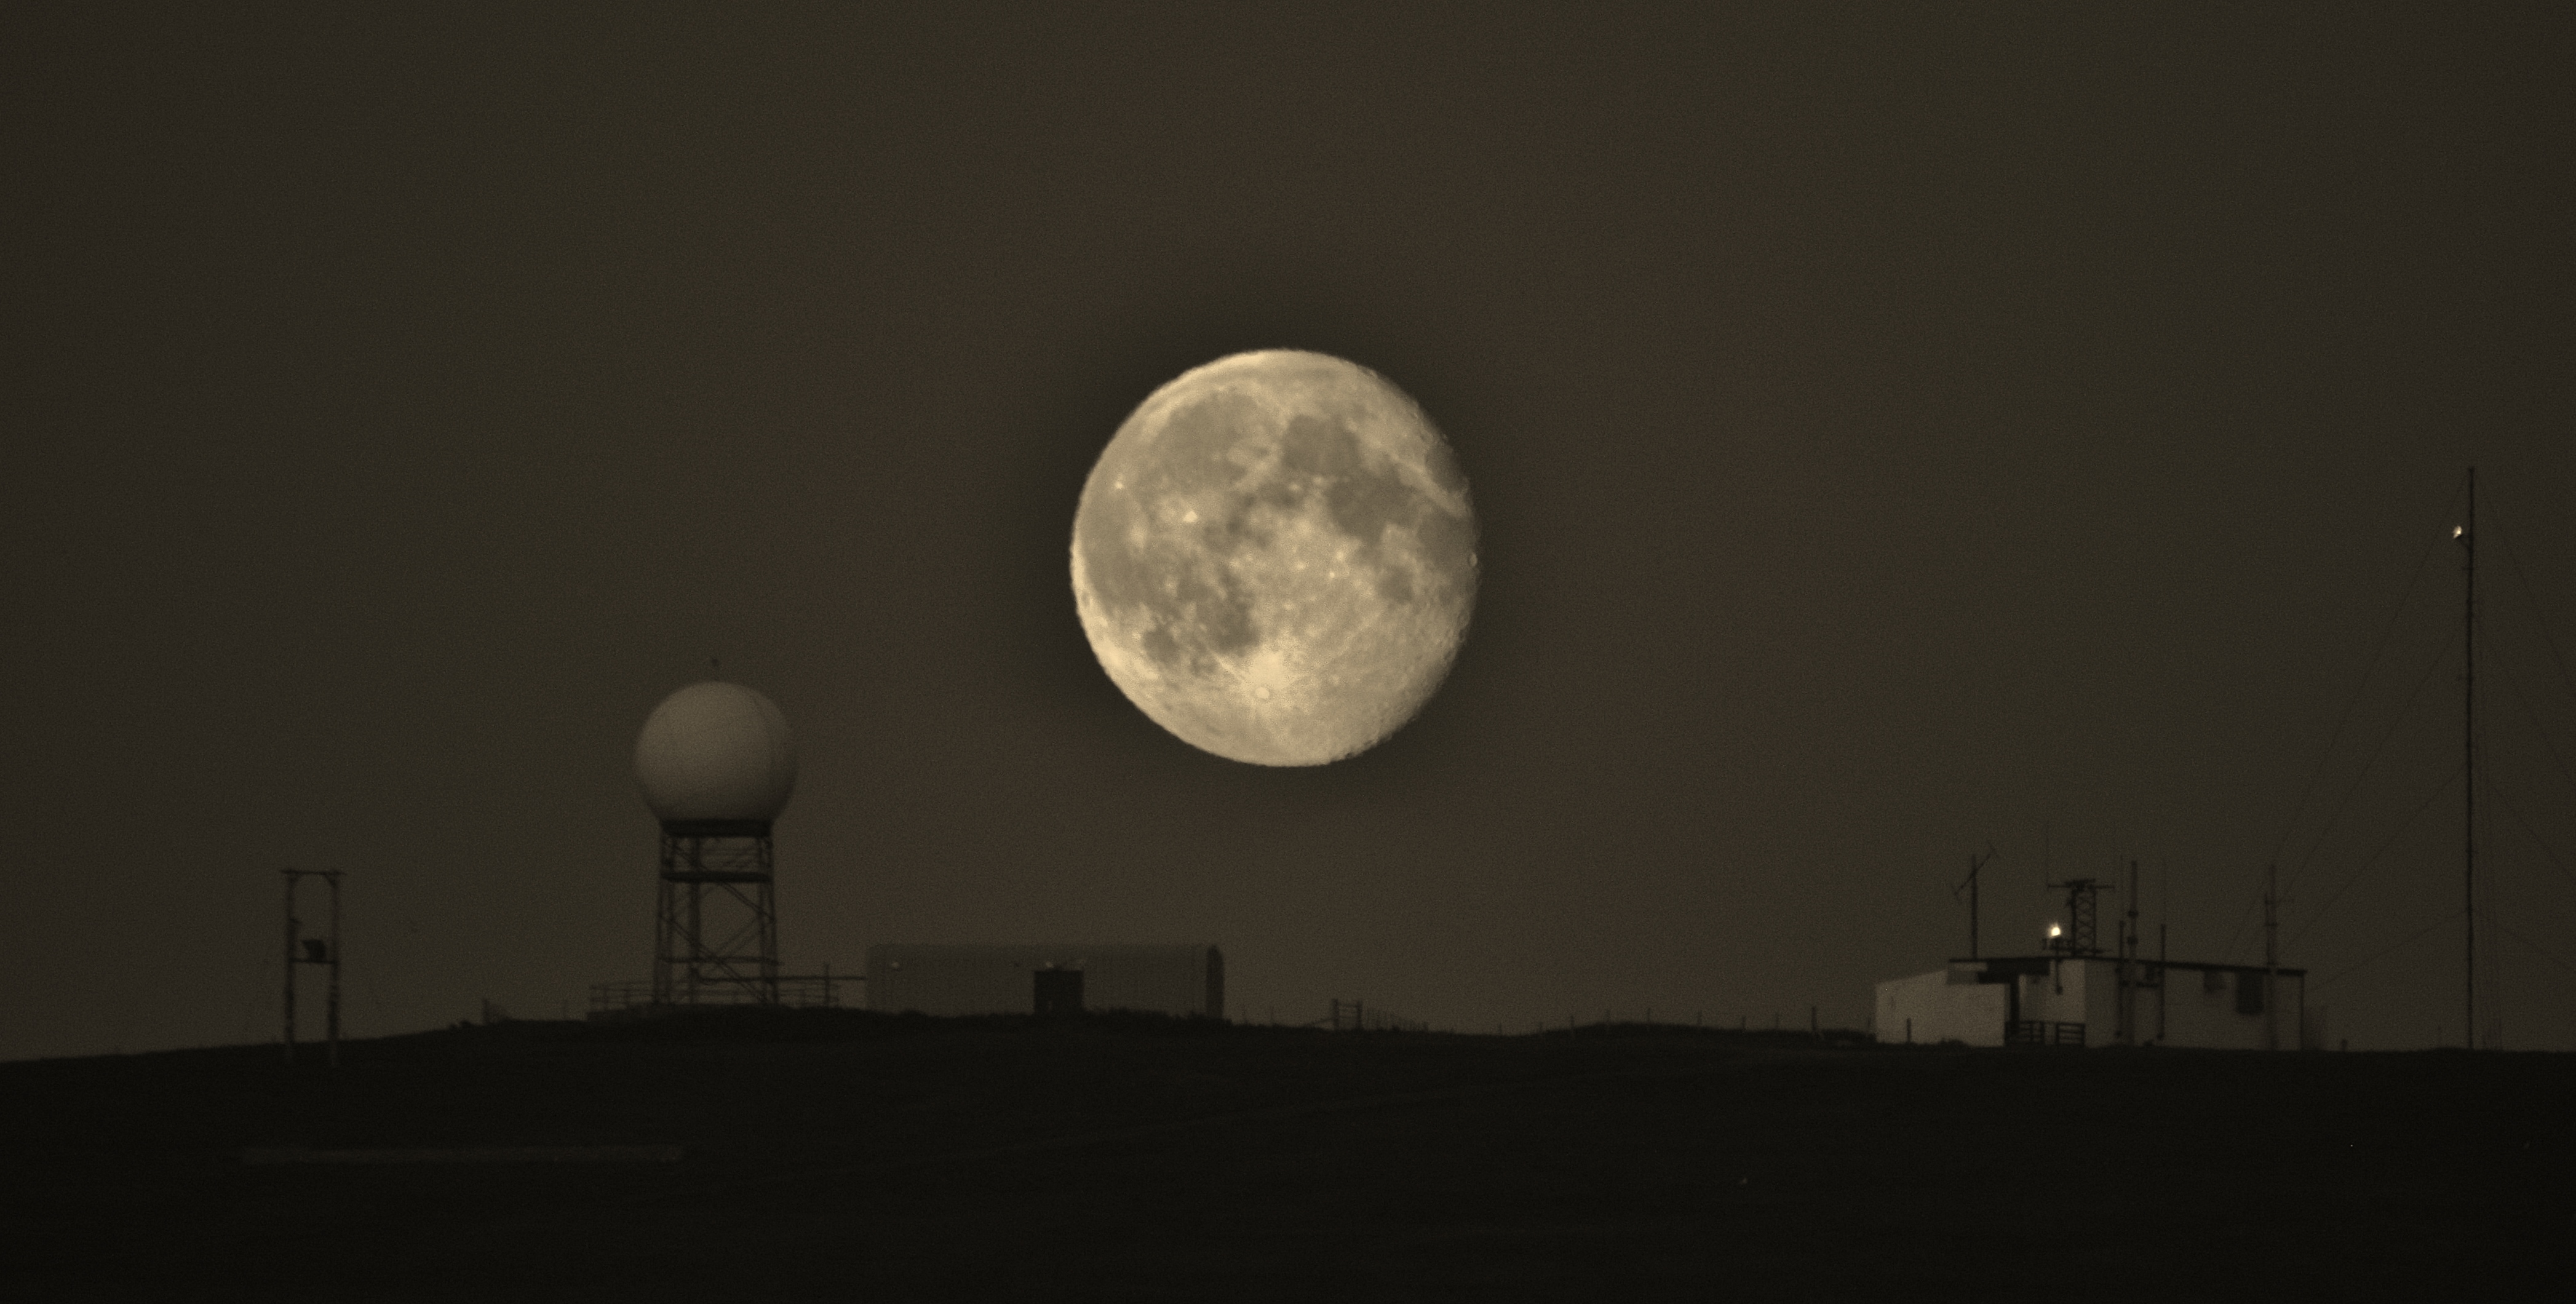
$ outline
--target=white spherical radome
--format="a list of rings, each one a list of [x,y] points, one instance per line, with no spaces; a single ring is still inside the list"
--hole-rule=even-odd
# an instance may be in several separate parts
[[[797,770],[791,737],[782,713],[769,699],[749,687],[709,680],[684,687],[663,700],[646,720],[635,745],[635,773],[647,805],[663,821],[768,821],[777,818],[792,794]]]

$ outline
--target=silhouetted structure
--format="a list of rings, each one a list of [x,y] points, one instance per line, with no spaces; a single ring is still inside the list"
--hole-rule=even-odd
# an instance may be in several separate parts
[[[282,869],[284,880],[284,941],[285,955],[282,1011],[284,1059],[290,1064],[295,1060],[297,1029],[296,980],[298,965],[318,965],[328,968],[326,1011],[326,1062],[336,1067],[339,1030],[341,941],[339,881],[341,870],[313,870]],[[297,887],[303,877],[323,878],[329,889],[329,930],[326,938],[301,938],[302,922],[296,912]]]
[[[2464,818],[2463,823],[2464,950],[2464,997],[2466,1012],[2464,1043],[2471,1051],[2478,1047],[2476,983],[2476,922],[2475,861],[2476,844],[2477,740],[2475,708],[2476,595],[2475,572],[2475,466],[2467,470],[2465,511],[2462,524],[2454,530],[2463,551],[2464,596],[2463,617],[2464,658],[2463,689]]]
[[[790,977],[780,974],[773,824],[793,793],[796,765],[787,724],[776,706],[752,688],[708,680],[674,692],[655,709],[639,734],[635,754],[635,776],[661,828],[653,972],[649,988],[633,983],[600,984],[593,987],[591,1017],[706,1005],[836,1005],[832,977]]]
[[[696,1005],[705,1002],[775,1004],[780,1003],[773,847],[768,820],[666,820],[662,823],[653,995],[655,1005]]]
[[[2062,931],[2050,939],[2050,950],[2085,957],[2099,954],[2096,894],[2111,887],[2092,878],[2077,878],[2046,885],[2052,889],[2062,888],[2067,892],[2066,903],[2067,923]]]
[[[1972,958],[1979,954],[1978,934],[1979,912],[1978,878],[1982,868],[1994,859],[1997,854],[1990,844],[1984,856],[1971,856],[1968,876],[1953,893],[1955,901],[1961,891],[1965,892],[1969,910],[1969,953]]]
[[[1044,945],[1008,946],[880,944],[868,950],[868,1008],[889,1013],[916,1012],[934,1015],[1029,1014],[1063,1016],[1090,1010],[1124,1010],[1223,1018],[1224,965],[1220,950],[1212,945]]]
[[[2304,970],[2090,955],[2059,955],[1951,960],[1943,970],[1878,983],[1874,1029],[1877,1040],[1888,1043],[1957,1041],[1972,1046],[2038,1045],[2077,1046],[2139,1045],[2254,1050],[2275,1047],[2273,1010],[2299,1011],[2302,1048],[2321,1048],[2325,1038],[2322,1010],[2311,1014],[2304,1005]]]
[[[1332,999],[1327,1020],[1305,1026],[1324,1026],[1336,1031],[1377,1031],[1422,1032],[1430,1031],[1427,1022],[1405,1018],[1359,1000],[1345,1001]]]

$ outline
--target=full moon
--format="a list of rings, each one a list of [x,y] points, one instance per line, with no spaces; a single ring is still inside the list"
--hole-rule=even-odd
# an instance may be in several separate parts
[[[1087,479],[1075,519],[1070,574],[1080,620],[1103,669],[1138,708],[1177,737],[1215,755],[1261,765],[1310,767],[1365,752],[1410,721],[1441,683],[1457,653],[1477,596],[1477,529],[1466,481],[1442,435],[1408,396],[1368,368],[1313,352],[1273,350],[1232,355],[1190,371],[1152,393],[1119,428]]]

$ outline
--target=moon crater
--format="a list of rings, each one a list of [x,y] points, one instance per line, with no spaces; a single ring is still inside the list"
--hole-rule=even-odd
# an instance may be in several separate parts
[[[1101,665],[1137,707],[1180,738],[1215,754],[1260,765],[1316,765],[1364,752],[1407,723],[1445,678],[1471,616],[1477,585],[1476,526],[1466,482],[1444,438],[1405,394],[1370,370],[1323,354],[1278,350],[1235,355],[1193,370],[1151,394],[1110,441],[1087,481],[1076,517],[1071,564],[1078,613]]]

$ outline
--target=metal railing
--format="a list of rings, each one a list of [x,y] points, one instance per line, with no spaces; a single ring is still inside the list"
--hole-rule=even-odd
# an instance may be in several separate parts
[[[2005,1043],[2009,1046],[2056,1046],[2080,1048],[2086,1045],[2086,1025],[2081,1022],[2019,1020],[2007,1022]]]
[[[714,1007],[769,1006],[784,1008],[841,1008],[839,989],[844,984],[864,983],[864,977],[832,975],[780,977],[773,982],[709,983],[681,989],[682,999],[665,1003],[656,1002],[653,983],[649,981],[600,983],[591,986],[589,1012],[591,1019],[634,1017],[673,1010]]]
[[[1327,1024],[1334,1031],[1387,1031],[1424,1032],[1430,1029],[1426,1022],[1404,1018],[1380,1009],[1370,1008],[1362,1001],[1344,1001],[1332,999]]]

